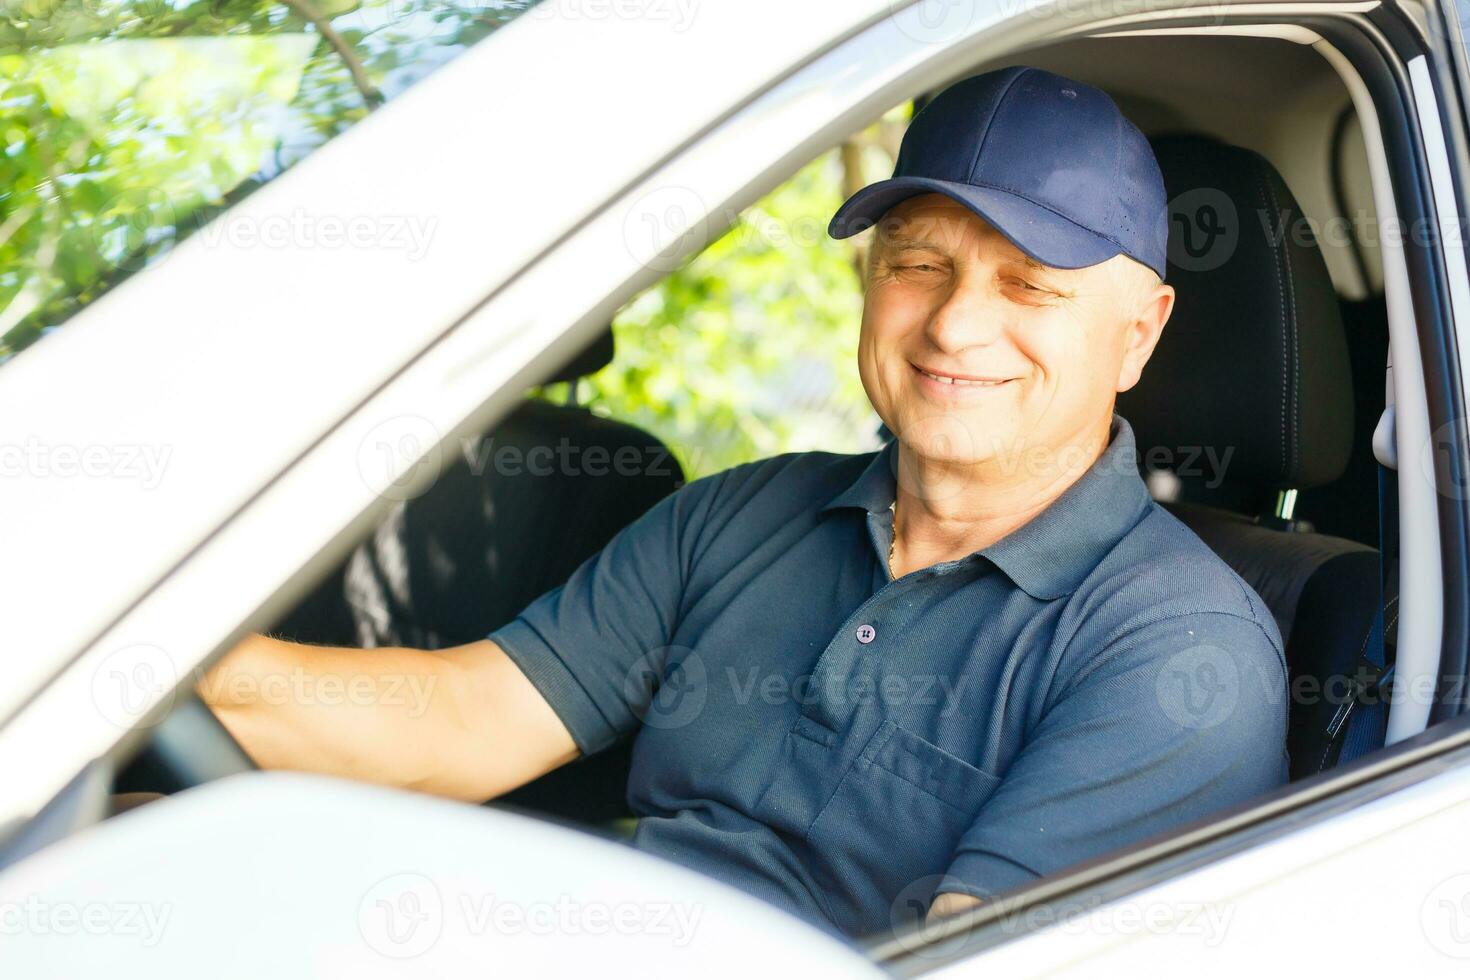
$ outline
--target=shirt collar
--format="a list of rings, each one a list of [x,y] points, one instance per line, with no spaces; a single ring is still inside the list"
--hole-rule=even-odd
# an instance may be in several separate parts
[[[1081,582],[1142,517],[1151,500],[1137,469],[1135,437],[1127,420],[1114,413],[1108,446],[1090,468],[1043,511],[996,543],[978,552],[1002,570],[1014,583],[1032,597],[1045,600],[1058,598],[1075,590]],[[896,440],[880,450],[855,481],[823,507],[823,511],[842,508],[859,508],[871,514],[886,513],[895,499],[897,447]]]

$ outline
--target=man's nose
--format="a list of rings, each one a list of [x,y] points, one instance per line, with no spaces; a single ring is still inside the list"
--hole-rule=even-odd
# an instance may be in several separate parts
[[[987,346],[995,342],[1006,330],[1006,318],[1009,312],[995,291],[979,284],[967,285],[962,283],[956,286],[941,306],[935,310],[928,322],[927,332],[932,343],[941,351],[956,352],[965,348]]]

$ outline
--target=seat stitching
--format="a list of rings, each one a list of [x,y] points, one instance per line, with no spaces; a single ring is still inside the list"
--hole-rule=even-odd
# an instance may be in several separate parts
[[[1294,477],[1300,467],[1299,437],[1300,433],[1300,385],[1301,339],[1300,323],[1295,300],[1295,285],[1291,267],[1289,243],[1285,239],[1286,228],[1283,223],[1281,255],[1286,269],[1285,292],[1291,307],[1292,382],[1291,387],[1291,414],[1289,470]],[[1281,214],[1272,181],[1263,175],[1263,180],[1271,197],[1273,210]]]
[[[1364,635],[1359,651],[1359,657],[1361,658],[1366,655],[1366,650],[1367,644],[1371,636],[1372,628],[1370,623],[1369,631]],[[1398,596],[1395,595],[1384,604],[1384,613],[1397,602]],[[1388,624],[1385,628],[1385,634],[1389,628],[1396,623],[1398,614],[1395,612],[1392,618],[1389,619]]]
[[[1281,382],[1282,392],[1281,415],[1281,464],[1283,477],[1287,469],[1287,401],[1288,395],[1286,374],[1288,358],[1286,328],[1286,307],[1283,302],[1280,307],[1281,325]],[[1274,252],[1276,248],[1273,218],[1268,215],[1267,226],[1271,233],[1268,237],[1268,248]],[[1286,291],[1281,280],[1281,271],[1279,262],[1273,262],[1272,267],[1276,277],[1279,296]],[[1258,191],[1264,191],[1266,184],[1259,169],[1256,174]],[[1269,204],[1266,193],[1262,192],[1259,197],[1263,205]]]
[[[1370,623],[1369,627],[1363,636],[1359,651],[1359,659],[1362,659],[1366,654],[1367,645],[1372,634],[1372,624]]]

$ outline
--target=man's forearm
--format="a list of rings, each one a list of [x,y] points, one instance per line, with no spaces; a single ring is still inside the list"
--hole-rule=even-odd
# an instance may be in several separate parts
[[[308,771],[418,790],[477,802],[497,796],[577,757],[577,749],[565,727],[531,683],[497,645],[484,641],[439,651],[387,648],[364,650],[303,645],[252,635],[230,652],[199,685],[199,693],[254,760],[263,767]]]

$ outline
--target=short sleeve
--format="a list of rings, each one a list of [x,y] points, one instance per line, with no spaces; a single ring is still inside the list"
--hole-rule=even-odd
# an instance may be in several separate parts
[[[690,542],[722,479],[719,475],[691,483],[660,502],[620,532],[599,552],[577,569],[565,584],[536,600],[513,621],[490,635],[541,693],[566,726],[584,756],[598,752],[637,728],[664,670],[664,655],[676,627],[692,557]]]
[[[935,894],[950,891],[986,898],[1237,804],[1280,785],[1286,777],[1287,682],[1278,633],[1251,619],[1227,613],[1206,612],[1176,616],[1133,629],[1107,644],[1068,680],[1064,692],[1048,707],[959,845]]]

